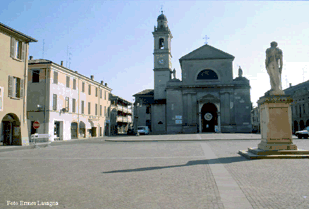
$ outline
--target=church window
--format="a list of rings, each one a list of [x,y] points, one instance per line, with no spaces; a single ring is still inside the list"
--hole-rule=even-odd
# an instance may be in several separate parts
[[[198,80],[214,80],[218,79],[218,77],[216,73],[212,70],[208,69],[204,70],[203,70],[198,74],[197,79]]]
[[[159,40],[159,49],[163,49],[164,47],[164,40],[165,39],[161,38]]]

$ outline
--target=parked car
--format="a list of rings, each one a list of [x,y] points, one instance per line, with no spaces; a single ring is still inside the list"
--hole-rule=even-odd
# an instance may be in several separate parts
[[[309,131],[308,133],[309,129],[309,126],[307,127],[303,130],[299,131],[296,131],[295,134],[298,138],[298,139],[305,138],[303,139],[308,139]]]
[[[144,135],[148,134],[147,135],[149,134],[149,130],[148,126],[138,126],[138,130],[137,130],[139,134],[146,134]]]

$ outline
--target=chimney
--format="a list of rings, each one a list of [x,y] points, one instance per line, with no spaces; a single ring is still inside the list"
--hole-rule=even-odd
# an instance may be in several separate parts
[[[289,83],[289,87],[293,86],[292,85],[292,83]]]
[[[75,71],[75,73],[78,73],[78,71]]]
[[[30,60],[34,59],[33,58],[33,56],[30,56]]]
[[[61,66],[63,66],[63,61],[61,61]]]
[[[91,75],[91,80],[94,80],[94,75]]]
[[[103,85],[103,79],[101,82],[101,85]]]
[[[107,86],[107,83],[105,83],[105,86]]]

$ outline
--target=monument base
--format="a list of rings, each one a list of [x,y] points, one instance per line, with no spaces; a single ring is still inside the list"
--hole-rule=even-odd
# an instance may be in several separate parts
[[[297,150],[297,146],[294,144],[290,143],[286,143],[282,142],[283,143],[273,142],[262,141],[258,144],[258,148],[262,150],[292,150]]]
[[[248,148],[248,150],[239,150],[238,154],[248,159],[280,159],[299,158],[309,158],[309,151],[307,150],[298,149],[296,150],[264,150],[257,148]]]
[[[266,96],[260,98],[258,102],[259,103],[260,115],[261,138],[261,142],[259,143],[257,148],[248,148],[248,151],[244,150],[241,150],[237,153],[249,159],[260,159],[267,158],[265,159],[276,158],[309,158],[309,151],[305,150],[298,149],[294,143],[293,145],[292,134],[292,125],[291,121],[292,117],[290,104],[294,100],[288,95],[274,95],[268,93]]]

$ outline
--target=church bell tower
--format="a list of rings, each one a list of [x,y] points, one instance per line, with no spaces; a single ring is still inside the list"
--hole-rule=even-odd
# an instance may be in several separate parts
[[[172,57],[171,52],[171,40],[173,37],[168,27],[167,22],[168,22],[166,16],[163,14],[163,11],[161,11],[162,14],[159,15],[157,19],[157,27],[154,27],[154,32],[152,32],[154,39],[154,54],[153,52],[154,58],[154,100],[162,99],[166,99],[166,95],[165,91],[166,87],[166,83],[171,79],[171,73],[172,69],[171,60]]]

